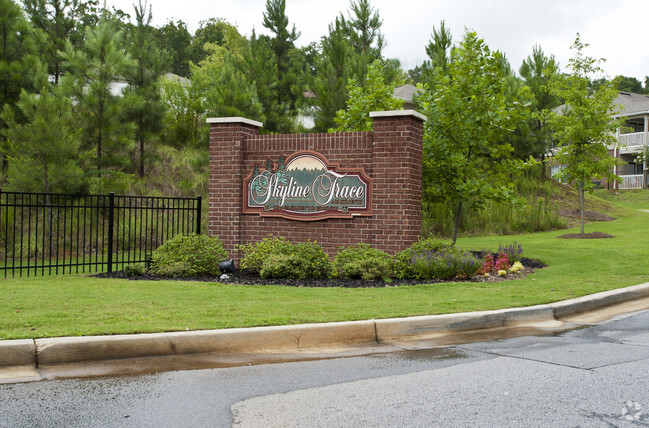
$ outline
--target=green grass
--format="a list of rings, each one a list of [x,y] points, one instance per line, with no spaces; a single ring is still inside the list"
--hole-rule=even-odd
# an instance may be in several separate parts
[[[622,201],[624,206],[615,210],[616,221],[586,224],[586,232],[600,231],[617,236],[612,239],[586,240],[559,240],[557,236],[577,229],[510,236],[497,236],[462,238],[457,241],[460,248],[497,249],[498,245],[516,241],[523,246],[524,256],[541,260],[549,265],[522,280],[488,283],[451,283],[367,289],[315,288],[299,288],[275,286],[247,286],[175,281],[137,281],[98,279],[72,275],[0,280],[0,339],[174,331],[322,322],[422,315],[484,310],[541,304],[632,285],[649,281],[649,258],[645,249],[649,236],[649,214],[638,210],[643,207],[649,208],[649,191],[638,195],[643,202]],[[604,195],[614,201],[615,195]]]
[[[603,189],[599,189],[592,193],[596,196],[607,201],[612,201],[622,206],[634,209],[649,210],[649,190],[645,189],[635,189],[611,191]]]

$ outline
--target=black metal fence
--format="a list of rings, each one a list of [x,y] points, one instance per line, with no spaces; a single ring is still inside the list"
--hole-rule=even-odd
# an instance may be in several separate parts
[[[54,274],[110,272],[121,269],[130,264],[149,262],[153,251],[166,240],[177,234],[201,233],[201,198],[178,198],[102,195],[77,195],[42,193],[0,192],[0,271],[4,271],[4,277]]]

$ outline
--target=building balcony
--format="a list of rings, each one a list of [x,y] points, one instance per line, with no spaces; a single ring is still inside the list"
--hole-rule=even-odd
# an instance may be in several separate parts
[[[633,153],[637,153],[641,151],[643,147],[647,145],[648,142],[646,141],[644,132],[637,132],[624,134],[619,135],[618,141],[619,143],[618,148],[620,154]]]

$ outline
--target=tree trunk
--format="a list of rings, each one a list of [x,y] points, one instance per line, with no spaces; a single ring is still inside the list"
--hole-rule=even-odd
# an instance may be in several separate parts
[[[581,234],[584,234],[585,213],[584,202],[584,183],[580,181],[578,190],[579,192],[580,215],[580,228]]]
[[[458,208],[456,214],[454,229],[453,238],[453,245],[455,245],[457,238],[461,213],[462,206],[462,202],[461,200],[458,204]]]

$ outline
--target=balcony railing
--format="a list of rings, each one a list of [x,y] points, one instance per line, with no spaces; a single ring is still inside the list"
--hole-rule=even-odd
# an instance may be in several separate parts
[[[647,144],[644,137],[644,132],[637,132],[635,133],[621,134],[619,138],[619,142],[622,147],[627,149],[627,150],[641,147]]]
[[[622,182],[618,184],[618,189],[641,189],[643,182],[643,174],[637,174],[635,175],[621,175]]]

